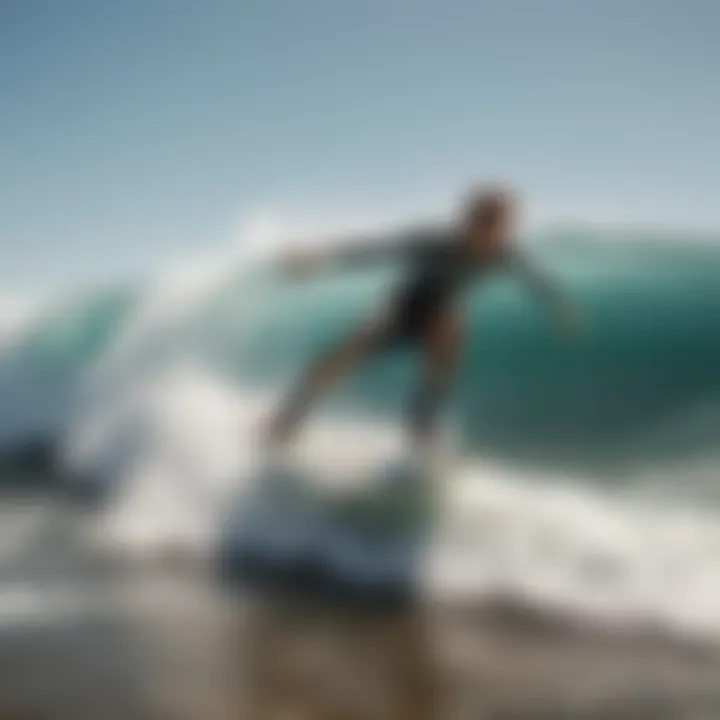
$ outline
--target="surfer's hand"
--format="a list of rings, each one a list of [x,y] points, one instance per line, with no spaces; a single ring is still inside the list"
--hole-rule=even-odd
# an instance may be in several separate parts
[[[566,336],[576,338],[583,332],[583,319],[579,312],[573,307],[563,307],[560,312],[558,318],[558,322],[559,330]]]
[[[313,275],[322,265],[322,256],[320,253],[294,248],[284,253],[280,258],[278,265],[281,272],[286,275],[292,277],[307,277]]]

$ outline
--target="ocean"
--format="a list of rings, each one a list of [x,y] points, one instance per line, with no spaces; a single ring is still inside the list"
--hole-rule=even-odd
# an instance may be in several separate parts
[[[720,419],[720,244],[711,237],[583,229],[546,232],[527,240],[528,253],[573,296],[586,322],[581,337],[558,336],[542,311],[513,278],[497,277],[482,283],[467,300],[467,341],[446,422],[452,454],[418,530],[403,514],[427,489],[411,482],[390,495],[386,486],[403,451],[402,419],[418,366],[412,353],[378,359],[319,404],[298,444],[293,491],[284,488],[282,500],[258,499],[258,427],[307,361],[377,306],[399,269],[390,266],[294,281],[278,276],[268,264],[264,238],[233,251],[164,268],[154,280],[5,304],[0,320],[0,447],[6,459],[33,457],[33,448],[51,447],[63,488],[95,488],[87,540],[112,556],[148,558],[183,552],[212,562],[234,543],[250,543],[261,554],[303,563],[303,553],[322,558],[351,587],[355,577],[405,578],[423,597],[478,605],[499,596],[602,626],[650,626],[706,638],[720,633],[720,494],[717,435]]]

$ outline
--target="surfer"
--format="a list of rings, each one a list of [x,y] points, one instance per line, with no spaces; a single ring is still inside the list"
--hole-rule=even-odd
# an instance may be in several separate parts
[[[511,194],[500,188],[473,192],[462,210],[458,223],[450,230],[414,232],[389,243],[360,244],[292,254],[283,258],[281,264],[286,271],[295,274],[304,274],[323,269],[400,259],[407,269],[404,279],[376,316],[318,357],[281,405],[269,426],[268,439],[272,445],[284,443],[298,426],[315,399],[361,363],[389,351],[404,348],[418,349],[421,353],[422,376],[409,408],[408,422],[412,440],[417,447],[424,447],[433,437],[436,419],[449,390],[461,349],[463,333],[458,305],[463,291],[480,278],[492,272],[507,271],[519,274],[564,330],[571,331],[578,327],[578,316],[553,284],[519,254],[512,244],[517,214],[517,202]]]

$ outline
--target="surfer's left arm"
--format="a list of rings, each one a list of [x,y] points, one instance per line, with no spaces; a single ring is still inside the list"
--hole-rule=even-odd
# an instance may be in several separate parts
[[[558,284],[532,263],[519,255],[513,254],[509,261],[509,266],[516,275],[521,278],[532,294],[549,313],[560,330],[568,334],[575,334],[581,329],[582,319],[575,304],[571,302],[566,293],[562,291]]]
[[[291,275],[308,275],[327,270],[338,270],[377,266],[398,261],[405,262],[413,262],[431,256],[436,249],[445,242],[445,238],[437,231],[422,229],[396,234],[386,238],[382,236],[374,238],[350,238],[335,244],[311,248],[297,248],[286,252],[281,256],[279,265],[282,270]]]

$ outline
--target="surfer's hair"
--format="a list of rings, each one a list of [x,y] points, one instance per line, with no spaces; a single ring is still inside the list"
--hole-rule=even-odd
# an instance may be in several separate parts
[[[463,215],[467,221],[473,221],[507,215],[511,213],[516,202],[515,196],[508,188],[498,185],[474,187],[466,197],[463,208]]]

